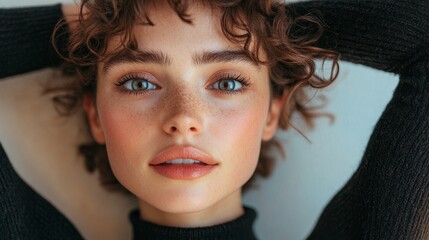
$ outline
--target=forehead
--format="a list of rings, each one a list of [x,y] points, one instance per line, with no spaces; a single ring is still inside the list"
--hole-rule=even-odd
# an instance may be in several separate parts
[[[201,3],[195,4],[191,4],[187,12],[190,16],[192,23],[188,23],[182,20],[166,1],[157,1],[154,5],[149,4],[145,10],[154,26],[148,25],[136,24],[133,33],[137,41],[139,49],[147,51],[158,51],[174,53],[175,52],[182,52],[194,53],[209,50],[213,51],[226,50],[237,50],[243,48],[239,44],[233,43],[227,39],[222,31],[220,22],[221,14],[219,10],[213,9],[208,6]],[[109,43],[109,50],[118,47],[121,37],[113,37]]]
[[[155,25],[141,24],[136,24],[133,29],[133,36],[135,37],[138,49],[132,54],[121,46],[121,36],[117,36],[109,40],[108,49],[112,51],[113,55],[102,62],[104,72],[111,67],[119,63],[134,62],[154,63],[166,66],[179,66],[183,67],[193,65],[198,65],[217,62],[220,63],[242,63],[259,68],[259,64],[249,56],[249,52],[245,50],[243,44],[234,43],[227,39],[221,27],[221,19],[222,13],[220,9],[213,9],[208,4],[204,5],[200,2],[199,4],[191,4],[187,12],[192,22],[192,23],[187,22],[180,18],[177,14],[166,1],[161,1],[145,9],[151,22]],[[234,33],[240,34],[244,34],[244,31],[234,30]],[[265,57],[264,51],[260,50],[260,56]],[[249,48],[252,49],[252,43]]]

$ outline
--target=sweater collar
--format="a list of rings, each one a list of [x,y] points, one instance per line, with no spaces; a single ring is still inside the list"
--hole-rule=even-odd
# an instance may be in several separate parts
[[[245,239],[251,240],[255,240],[256,238],[254,234],[252,225],[256,217],[256,212],[252,209],[244,206],[244,214],[238,218],[234,220],[221,224],[208,227],[190,228],[186,228],[168,227],[159,225],[142,220],[139,216],[139,210],[137,209],[132,211],[129,216],[133,227],[134,239],[137,240],[143,239],[148,240],[156,239],[157,240],[169,240],[173,239],[178,240],[194,240],[199,239],[210,240],[214,239],[231,240],[241,240]]]

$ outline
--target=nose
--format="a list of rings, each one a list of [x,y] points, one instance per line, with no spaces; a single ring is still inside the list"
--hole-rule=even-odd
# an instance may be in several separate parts
[[[164,132],[168,134],[169,135],[197,135],[201,132],[201,128],[199,124],[195,118],[191,116],[187,116],[186,114],[180,114],[173,117],[167,121],[163,128]]]
[[[203,121],[204,121],[202,117],[204,114],[202,110],[203,101],[198,99],[198,97],[194,94],[181,92],[183,93],[176,93],[170,94],[167,98],[165,104],[169,107],[163,108],[167,110],[165,116],[164,122],[162,128],[165,133],[172,136],[177,135],[185,136],[188,135],[196,135],[200,134],[203,128]]]

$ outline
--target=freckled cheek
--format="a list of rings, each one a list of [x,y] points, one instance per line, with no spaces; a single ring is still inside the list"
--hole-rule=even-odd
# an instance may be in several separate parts
[[[133,164],[143,163],[145,158],[150,150],[150,142],[153,142],[154,138],[154,133],[150,130],[155,128],[153,121],[153,114],[147,111],[145,111],[144,106],[140,106],[135,104],[123,104],[114,103],[100,106],[99,114],[106,141],[106,145],[108,152],[110,161],[112,165],[119,161],[123,163],[128,162]]]
[[[241,105],[240,107],[228,110],[219,111],[219,115],[215,117],[217,126],[212,128],[213,139],[218,139],[212,143],[218,150],[224,154],[223,159],[230,166],[229,170],[233,176],[239,181],[247,180],[253,172],[257,162],[259,155],[263,127],[264,127],[268,109],[268,100],[260,99],[260,101],[254,100],[250,101],[250,103]]]

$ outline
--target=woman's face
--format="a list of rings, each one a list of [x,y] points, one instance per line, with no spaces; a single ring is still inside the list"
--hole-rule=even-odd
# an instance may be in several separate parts
[[[262,140],[269,140],[276,130],[281,102],[275,99],[270,102],[270,86],[267,67],[255,64],[242,53],[242,46],[230,43],[223,35],[219,23],[219,18],[213,15],[211,10],[201,6],[190,9],[193,25],[183,22],[167,4],[160,4],[148,12],[155,26],[139,26],[135,28],[140,56],[135,59],[124,53],[102,63],[98,67],[96,106],[88,103],[86,107],[94,138],[100,143],[105,143],[113,172],[121,184],[140,199],[140,207],[146,209],[142,214],[154,212],[185,214],[223,209],[241,208],[241,187],[252,175],[257,164]],[[112,39],[108,48],[113,50],[118,39]],[[181,165],[179,159],[192,159],[200,162],[186,160]]]

